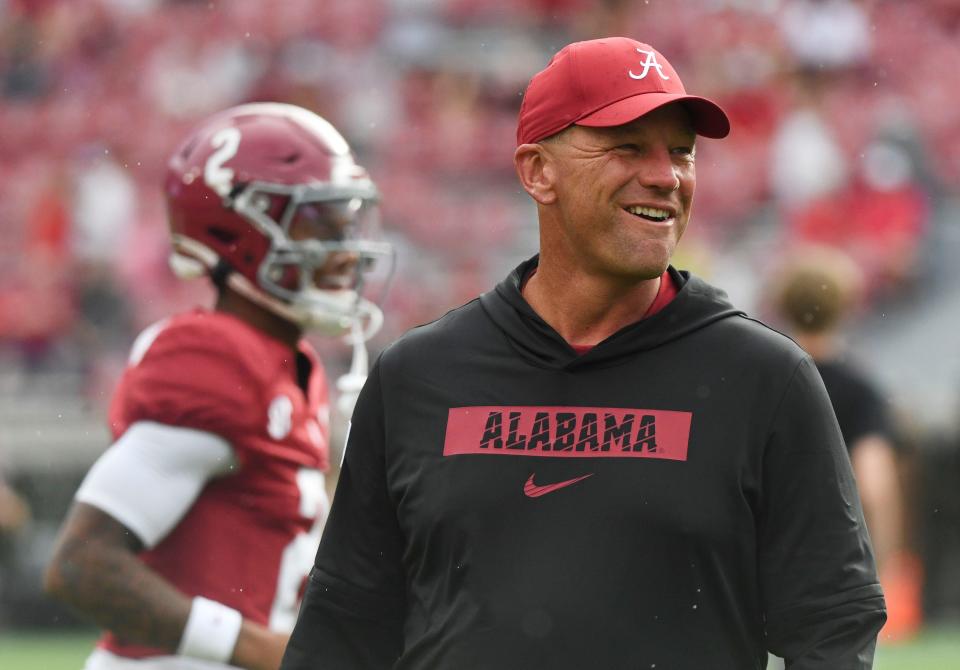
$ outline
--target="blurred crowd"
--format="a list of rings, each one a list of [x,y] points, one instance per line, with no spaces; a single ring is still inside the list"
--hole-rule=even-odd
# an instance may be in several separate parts
[[[528,78],[568,41],[621,34],[656,43],[683,75],[688,88],[722,103],[735,129],[724,142],[704,142],[698,149],[699,176],[695,215],[675,261],[730,289],[739,305],[764,317],[763,284],[785,254],[807,243],[843,251],[857,264],[862,280],[862,314],[918,303],[945,204],[960,195],[960,2],[953,0],[448,0],[0,0],[0,373],[32,374],[69,370],[82,379],[83,394],[101,412],[135,333],[156,319],[206,299],[206,283],[179,283],[167,267],[168,247],[160,185],[173,144],[203,115],[245,101],[276,100],[305,106],[328,118],[347,137],[383,192],[382,224],[399,251],[398,268],[386,305],[387,323],[374,348],[484,291],[535,247],[535,212],[514,177],[512,162],[518,106]],[[334,372],[349,351],[320,345]],[[7,518],[25,519],[27,512],[8,503]],[[741,261],[759,237],[763,253]]]
[[[254,0],[6,0],[0,4],[0,222],[0,344],[7,358],[31,366],[77,366],[108,386],[131,336],[147,323],[191,301],[201,287],[177,285],[166,266],[167,250],[159,185],[172,142],[205,113],[244,101],[269,99],[297,103],[315,110],[341,128],[384,192],[384,225],[401,250],[400,270],[390,295],[385,340],[475,295],[532,246],[532,212],[516,186],[511,163],[517,107],[527,80],[566,41],[620,33],[656,41],[685,75],[688,87],[720,100],[730,112],[735,130],[727,141],[702,147],[696,217],[679,261],[709,274],[710,258],[757,226],[773,221],[780,246],[806,241],[840,247],[855,257],[867,276],[870,297],[908,291],[917,274],[917,253],[928,230],[933,197],[960,182],[960,105],[953,104],[960,56],[960,4],[947,0],[917,2],[834,0],[697,0],[679,3],[662,0],[389,0],[262,3]]]

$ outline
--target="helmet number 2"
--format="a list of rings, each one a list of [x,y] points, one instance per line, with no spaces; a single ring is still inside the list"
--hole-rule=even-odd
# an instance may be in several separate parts
[[[211,145],[216,149],[207,160],[204,169],[204,181],[215,192],[222,197],[228,196],[233,186],[234,170],[224,167],[225,163],[236,156],[241,139],[240,129],[233,127],[228,127],[220,130],[211,138]]]

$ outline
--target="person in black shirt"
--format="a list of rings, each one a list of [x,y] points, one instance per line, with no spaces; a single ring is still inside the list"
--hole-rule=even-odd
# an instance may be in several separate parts
[[[737,311],[721,291],[669,263],[688,221],[694,192],[697,137],[722,138],[729,132],[729,119],[715,103],[686,93],[676,71],[654,47],[622,36],[568,44],[530,81],[521,106],[514,162],[522,186],[537,205],[541,249],[492,290],[428,325],[413,329],[382,352],[358,400],[332,509],[282,668],[435,670],[662,669],[760,670],[769,650],[786,659],[790,670],[858,670],[870,668],[885,608],[846,450],[825,390],[811,359],[794,342]]]
[[[837,249],[813,247],[795,251],[784,263],[771,291],[772,307],[799,345],[813,357],[828,393],[850,456],[891,615],[882,633],[882,639],[899,639],[915,632],[920,619],[918,563],[905,542],[904,502],[898,473],[897,438],[889,406],[876,383],[849,355],[843,339],[844,328],[857,307],[862,284],[860,272],[852,259]]]

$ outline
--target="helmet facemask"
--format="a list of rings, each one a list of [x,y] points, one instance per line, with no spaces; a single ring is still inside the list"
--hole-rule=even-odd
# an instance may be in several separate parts
[[[263,233],[271,244],[257,271],[257,287],[232,274],[230,285],[268,309],[308,329],[314,329],[328,335],[338,335],[359,329],[366,341],[382,326],[382,314],[378,305],[382,300],[394,268],[394,255],[391,245],[381,240],[377,192],[370,179],[352,179],[344,185],[329,183],[289,186],[252,182],[233,192],[229,206]],[[278,219],[270,215],[278,208],[280,212]],[[248,295],[251,289],[260,296]]]

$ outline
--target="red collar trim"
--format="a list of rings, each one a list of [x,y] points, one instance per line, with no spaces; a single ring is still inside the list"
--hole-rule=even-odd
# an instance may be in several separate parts
[[[662,310],[675,298],[680,289],[667,269],[661,276],[657,295],[640,320],[649,318]],[[579,355],[583,355],[592,349],[594,345],[576,345],[570,344],[571,348]],[[522,292],[527,282],[536,272],[537,268],[533,268],[535,269],[522,279],[520,287],[520,291]]]
[[[649,318],[662,310],[675,298],[679,291],[679,288],[668,270],[661,275],[661,279],[657,295],[640,320]],[[590,351],[594,345],[575,345],[571,344],[570,346],[578,355],[582,355]]]

